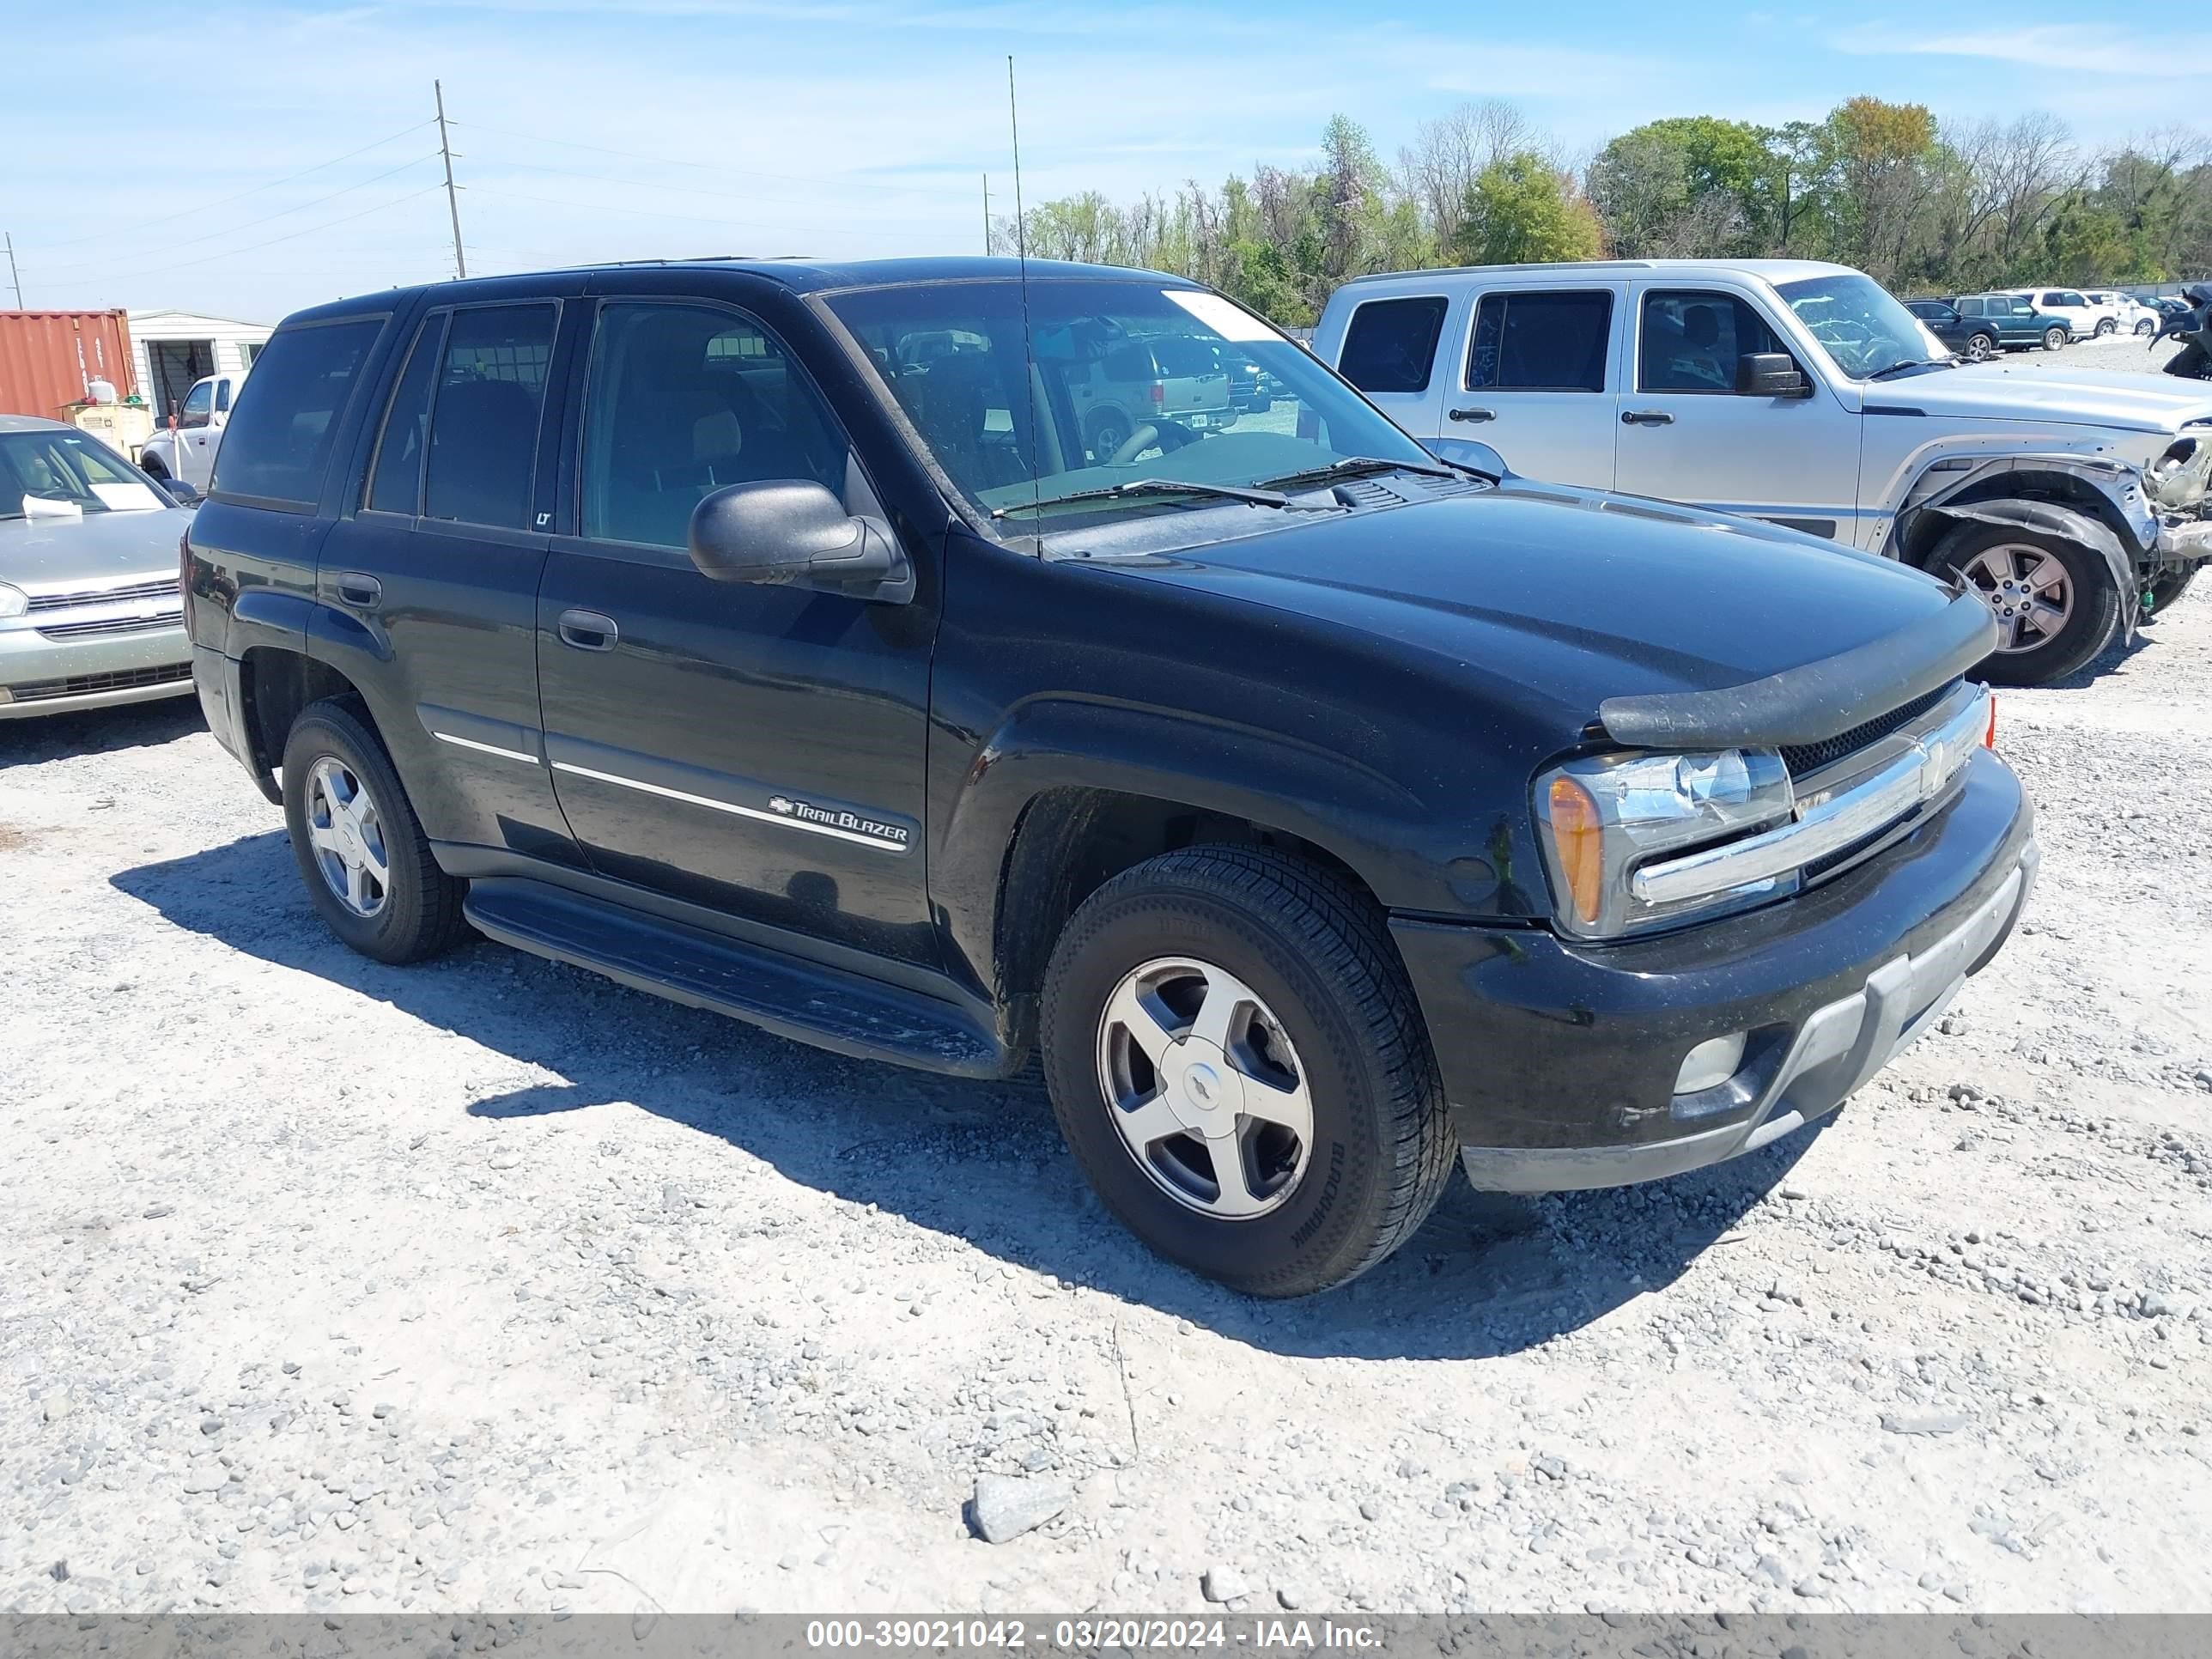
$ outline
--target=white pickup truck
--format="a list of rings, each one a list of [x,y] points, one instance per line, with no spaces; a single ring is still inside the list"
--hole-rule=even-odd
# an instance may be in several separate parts
[[[2138,618],[2172,601],[2204,557],[2202,503],[2212,428],[2212,386],[2160,376],[1960,361],[1900,303],[1863,272],[1818,262],[1658,260],[1427,270],[1356,278],[1330,297],[1313,349],[1413,434],[1451,459],[1489,453],[1516,473],[1550,483],[1653,496],[1753,517],[1912,563],[1979,593],[1998,615],[2001,645],[1983,672],[2002,684],[2042,684],[2078,671]]]
[[[173,431],[168,423],[168,411],[156,411],[155,434],[143,446],[139,458],[141,467],[156,478],[179,478],[204,492],[208,489],[222,436],[235,399],[247,376],[242,370],[205,377],[194,383],[179,408],[177,426]]]

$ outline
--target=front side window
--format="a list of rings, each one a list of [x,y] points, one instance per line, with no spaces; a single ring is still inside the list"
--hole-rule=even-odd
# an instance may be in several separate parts
[[[1605,387],[1613,295],[1609,290],[1497,294],[1484,296],[1478,311],[1468,368],[1468,389],[1602,392]]]
[[[1426,391],[1449,303],[1445,296],[1419,296],[1369,301],[1353,311],[1340,355],[1339,371],[1354,386],[1369,393],[1418,393]]]
[[[559,308],[550,302],[467,309],[453,314],[441,355],[428,434],[423,498],[424,518],[514,530],[527,529],[542,404]]]
[[[114,511],[151,510],[168,504],[94,439],[74,430],[33,430],[0,433],[0,520],[26,518],[38,510],[26,505],[27,498],[88,514]],[[0,558],[0,580],[7,576],[6,562]]]
[[[192,386],[182,405],[179,425],[185,429],[203,428],[208,426],[213,404],[214,382],[201,382]]]
[[[305,507],[315,502],[337,426],[358,380],[361,367],[384,325],[381,318],[299,326],[281,331],[268,342],[246,387],[241,390],[219,450],[213,485],[216,493]]]
[[[602,307],[593,339],[584,423],[581,500],[583,535],[596,539],[678,549],[687,546],[691,513],[707,495],[734,484],[788,479],[809,480],[843,495],[848,445],[814,386],[776,339],[752,322],[721,307],[669,302],[611,302]]]
[[[1745,354],[1784,352],[1787,349],[1753,306],[1735,295],[1709,291],[1652,291],[1643,301],[1638,374],[1638,389],[1649,392],[1734,392],[1738,358]]]
[[[1014,281],[915,283],[832,294],[826,302],[944,472],[975,507],[1012,522],[1017,534],[1047,520],[1055,528],[1104,518],[1181,510],[1205,500],[1204,487],[1263,488],[1354,457],[1433,468],[1427,453],[1310,353],[1229,301],[1206,291],[1140,279],[1048,277],[1023,285]],[[1231,392],[1231,363],[1256,369],[1271,381],[1274,401],[1265,412],[1242,409]],[[1155,489],[1107,501],[1094,494],[1135,483],[1197,485],[1188,496]]]
[[[1905,364],[1950,361],[1948,350],[1905,307],[1871,278],[1856,272],[1836,272],[1780,284],[1776,290],[1832,362],[1844,375],[1862,380]]]

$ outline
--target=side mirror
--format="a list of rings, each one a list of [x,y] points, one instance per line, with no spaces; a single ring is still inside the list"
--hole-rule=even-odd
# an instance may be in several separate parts
[[[850,515],[832,492],[813,481],[786,479],[736,484],[709,493],[694,509],[689,529],[689,553],[696,567],[710,580],[771,586],[797,586],[895,603],[912,598],[914,573],[889,526],[872,517]]]
[[[161,477],[155,481],[179,506],[195,507],[204,498],[197,488],[185,480],[173,477]]]
[[[1811,397],[1813,389],[1810,381],[1788,353],[1747,353],[1738,357],[1735,392],[1742,396],[1797,398]]]

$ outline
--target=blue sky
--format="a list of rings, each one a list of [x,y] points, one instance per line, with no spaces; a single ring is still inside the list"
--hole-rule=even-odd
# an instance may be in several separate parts
[[[1096,186],[1121,198],[1268,162],[1308,162],[1325,117],[1340,110],[1366,124],[1387,158],[1422,119],[1473,97],[1511,99],[1575,155],[1646,118],[1702,112],[1769,123],[1817,116],[1854,93],[1926,102],[1948,119],[2051,111],[2090,149],[2195,118],[2212,89],[2212,59],[2175,45],[2159,13],[2142,7],[2007,5],[2003,22],[1954,27],[1906,8],[1741,10],[1698,0],[1575,6],[1124,3],[738,0],[497,0],[334,6],[194,0],[33,7],[6,6],[10,62],[0,113],[0,224],[16,241],[26,303],[37,307],[176,306],[263,320],[323,298],[451,275],[450,234],[430,118],[432,78],[444,80],[471,272],[599,259],[725,252],[845,257],[980,250],[984,171],[1001,209],[1011,204],[1004,58],[1018,58],[1027,199]]]

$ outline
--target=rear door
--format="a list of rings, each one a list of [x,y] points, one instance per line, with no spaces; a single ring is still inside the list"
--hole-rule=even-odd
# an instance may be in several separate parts
[[[1790,350],[1747,294],[1723,287],[1686,288],[1650,279],[1637,283],[1632,382],[1619,397],[1617,489],[1759,518],[1846,543],[1856,542],[1860,416],[1855,398],[1847,400],[1822,379],[1806,353]],[[1734,392],[1737,359],[1747,353],[1787,352],[1812,381],[1813,395],[1803,398],[1741,396]]]
[[[555,797],[539,723],[536,671],[535,608],[550,537],[539,521],[553,469],[540,465],[541,424],[568,304],[550,296],[435,309],[420,321],[386,403],[357,503],[323,544],[318,595],[330,621],[321,649],[361,686],[432,840],[573,863],[578,860]]]
[[[1452,380],[1457,352],[1443,350],[1454,302],[1446,294],[1390,295],[1363,301],[1351,312],[1337,356],[1337,370],[1410,434],[1421,441],[1475,435],[1471,426],[1449,433],[1443,429],[1445,393]],[[1458,331],[1464,333],[1464,300]]]
[[[539,598],[538,657],[546,737],[561,805],[592,867],[601,874],[744,921],[921,963],[937,957],[925,885],[924,814],[934,584],[911,603],[894,605],[806,589],[709,580],[687,556],[690,515],[706,494],[734,483],[799,477],[827,487],[853,511],[881,511],[840,423],[786,342],[754,314],[718,301],[647,295],[604,298],[594,326],[574,458],[576,525],[556,540]],[[909,546],[909,557],[933,561],[937,549]]]
[[[1618,283],[1564,283],[1553,288],[1497,289],[1479,294],[1455,366],[1457,385],[1445,398],[1443,435],[1486,442],[1516,472],[1536,479],[1583,487],[1610,488],[1614,481],[1615,447],[1613,393],[1621,386],[1616,367],[1624,289]]]

